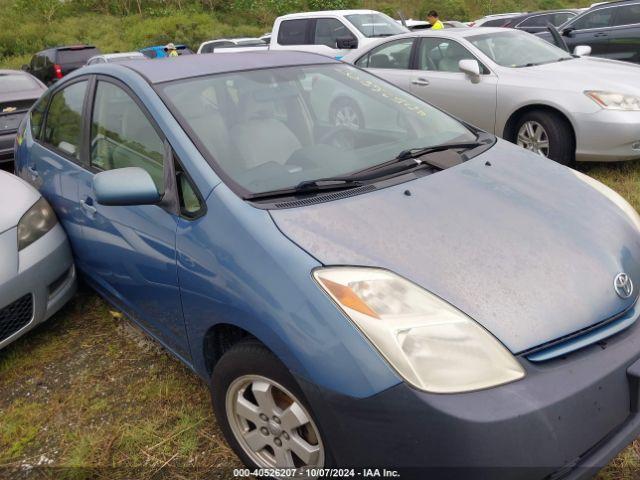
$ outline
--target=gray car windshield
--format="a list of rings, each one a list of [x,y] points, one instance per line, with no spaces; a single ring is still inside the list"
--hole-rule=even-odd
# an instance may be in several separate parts
[[[346,16],[347,20],[351,23],[366,37],[383,37],[405,33],[408,31],[394,20],[384,14],[376,13],[369,13],[365,14],[354,14]]]
[[[514,31],[507,31],[470,36],[466,39],[480,50],[497,64],[502,66],[515,68],[528,67],[572,59],[573,57],[563,50],[537,37],[524,32]]]
[[[304,181],[349,174],[390,160],[404,150],[442,144],[446,142],[470,142],[476,140],[476,134],[458,121],[403,91],[365,72],[345,64],[326,64],[310,66],[280,68],[222,74],[176,81],[160,86],[175,115],[209,161],[223,171],[222,175],[249,193],[257,193],[296,186]]]

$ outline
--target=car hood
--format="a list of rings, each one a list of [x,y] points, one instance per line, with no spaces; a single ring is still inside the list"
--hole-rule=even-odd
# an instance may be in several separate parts
[[[636,291],[628,300],[618,297],[613,287],[614,277],[620,272],[628,273],[636,285],[640,285],[640,233],[628,216],[608,198],[572,170],[501,141],[495,147],[465,163],[432,175],[374,192],[304,207],[270,211],[273,219],[284,234],[324,265],[354,265],[386,268],[412,281],[457,307],[490,331],[515,354],[598,323],[630,307],[636,299]]]
[[[552,83],[556,88],[560,85],[566,85],[570,90],[575,91],[584,89],[595,90],[599,89],[607,91],[626,93],[640,93],[640,83],[638,79],[640,75],[640,65],[608,59],[593,57],[583,57],[565,61],[546,64],[518,69],[507,69],[513,74],[515,70],[532,82],[542,81]]]
[[[0,233],[4,232],[16,226],[20,219],[29,208],[40,198],[40,194],[36,190],[23,180],[9,173],[0,170]]]

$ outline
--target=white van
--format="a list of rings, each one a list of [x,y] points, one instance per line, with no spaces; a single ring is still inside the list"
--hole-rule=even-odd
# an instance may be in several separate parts
[[[275,21],[270,44],[270,50],[296,50],[313,52],[333,57],[340,58],[351,50],[365,45],[378,38],[407,33],[407,29],[385,14],[371,10],[333,10],[290,14],[278,17]]]

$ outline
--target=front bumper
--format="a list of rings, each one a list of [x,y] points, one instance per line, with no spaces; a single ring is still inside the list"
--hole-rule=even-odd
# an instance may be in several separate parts
[[[5,163],[9,163],[13,161],[14,151],[14,144],[16,136],[17,131],[12,131],[12,132],[0,134],[0,165]]]
[[[0,309],[10,304],[26,295],[31,294],[33,299],[33,314],[30,322],[22,328],[6,338],[0,340],[0,348],[12,342],[57,312],[74,294],[76,287],[76,274],[70,247],[65,232],[58,223],[52,230],[32,244],[18,253],[17,273],[0,278]],[[17,234],[15,228],[2,234],[17,240]],[[14,252],[4,252],[3,255],[16,255],[15,249]]]
[[[418,391],[403,383],[369,398],[357,399],[321,389],[301,379],[300,383],[323,430],[323,434],[339,466],[397,468],[404,472],[403,478],[516,478],[523,479],[562,478],[588,478],[605,465],[640,433],[640,417],[637,413],[640,369],[640,324],[602,342],[558,359],[535,365],[521,358],[528,375],[520,381],[490,389],[462,394],[442,395]]]
[[[602,109],[594,113],[588,113],[574,114],[573,122],[576,132],[576,161],[622,161],[640,159],[640,112],[624,111],[616,111]]]

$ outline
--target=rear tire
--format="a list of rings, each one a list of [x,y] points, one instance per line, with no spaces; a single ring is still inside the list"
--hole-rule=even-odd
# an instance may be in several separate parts
[[[220,426],[229,444],[245,465],[251,468],[279,468],[328,467],[333,463],[326,444],[323,440],[321,432],[302,391],[288,370],[272,352],[255,340],[244,340],[230,348],[216,364],[212,377],[212,397],[214,410]]]
[[[512,130],[512,142],[535,153],[546,157],[566,166],[573,166],[575,162],[575,149],[572,131],[568,122],[557,113],[541,110],[534,110],[524,114],[517,119]]]

